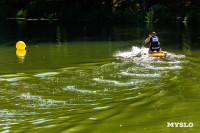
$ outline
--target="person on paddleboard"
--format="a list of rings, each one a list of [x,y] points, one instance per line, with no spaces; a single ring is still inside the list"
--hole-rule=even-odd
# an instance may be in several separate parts
[[[152,32],[146,40],[145,39],[145,44],[149,42],[150,42],[150,46],[149,51],[150,54],[154,52],[161,52],[160,43],[158,37],[157,37],[155,32]]]

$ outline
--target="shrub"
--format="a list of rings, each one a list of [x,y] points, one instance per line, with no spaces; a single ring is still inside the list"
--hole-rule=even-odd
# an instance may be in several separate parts
[[[113,16],[114,20],[116,20],[130,22],[135,20],[135,16],[134,12],[133,14],[131,10],[127,9],[123,10],[118,10],[113,13],[114,18]]]
[[[198,13],[193,10],[190,11],[186,13],[185,21],[190,22],[198,22],[199,21],[198,18],[199,20],[198,16],[199,17]]]
[[[27,11],[22,9],[20,10],[16,13],[16,17],[18,17],[21,18],[19,17],[25,18],[27,14]]]
[[[156,5],[152,6],[146,16],[147,21],[150,22],[161,22],[159,21],[165,22],[167,21],[168,22],[175,19],[167,10],[164,6],[157,4],[159,5]]]
[[[0,6],[0,18],[14,17],[15,15],[15,11],[11,5],[1,3]]]
[[[145,21],[147,19],[145,18],[147,14],[146,13],[144,10],[137,10],[134,14],[137,21]]]

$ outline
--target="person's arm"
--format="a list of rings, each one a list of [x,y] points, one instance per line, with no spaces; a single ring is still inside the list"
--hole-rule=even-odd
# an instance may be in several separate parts
[[[145,44],[149,42],[150,41],[151,35],[149,35],[149,37],[145,40]]]

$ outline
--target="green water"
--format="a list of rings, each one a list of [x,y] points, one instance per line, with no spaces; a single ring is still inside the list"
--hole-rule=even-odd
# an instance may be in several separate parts
[[[67,24],[63,24],[43,22],[21,22],[5,21],[0,23],[0,53],[1,57],[0,62],[0,133],[25,133],[29,132],[40,133],[75,133],[79,132],[88,133],[156,133],[187,132],[197,133],[200,132],[200,103],[200,65],[199,46],[200,36],[199,25],[194,26],[183,24],[156,24],[152,25],[146,24],[85,24],[81,23]],[[159,37],[163,49],[166,54],[165,58],[153,58],[143,54],[149,49],[140,47],[143,41],[151,31],[156,31]],[[22,40],[26,42],[28,49],[24,57],[19,57],[16,55],[15,44],[18,40]],[[194,127],[167,127],[167,122],[192,122]]]

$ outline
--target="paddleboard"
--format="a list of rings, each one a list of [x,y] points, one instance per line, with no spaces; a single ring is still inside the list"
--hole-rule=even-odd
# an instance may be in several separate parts
[[[162,57],[166,54],[165,53],[161,51],[162,52],[154,52],[148,55],[151,57]]]

